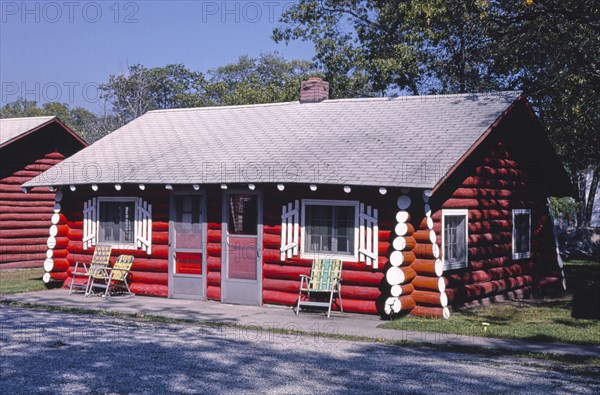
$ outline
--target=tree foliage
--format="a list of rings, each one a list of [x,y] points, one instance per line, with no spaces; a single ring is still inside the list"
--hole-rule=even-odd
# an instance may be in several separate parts
[[[70,108],[68,104],[56,102],[48,102],[39,106],[36,101],[20,99],[7,104],[0,109],[0,118],[13,118],[26,117],[49,116],[57,116],[75,132],[88,142],[92,142],[114,130],[113,128],[116,124],[112,116],[100,117],[86,109],[81,107]]]
[[[316,53],[315,59],[334,88],[336,96],[362,96],[366,91],[372,94],[425,93],[447,93],[515,89],[522,90],[534,106],[547,130],[551,140],[578,188],[583,224],[589,224],[595,189],[585,197],[585,174],[592,169],[592,185],[598,185],[600,158],[600,7],[599,1],[563,0],[526,1],[518,0],[301,0],[282,15],[280,26],[273,31],[275,41],[307,40],[313,42]],[[352,83],[357,81],[363,85],[358,88]]]

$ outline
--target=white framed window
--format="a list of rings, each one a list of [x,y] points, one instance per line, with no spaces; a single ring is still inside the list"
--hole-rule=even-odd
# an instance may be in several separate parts
[[[98,223],[97,228],[99,244],[110,244],[119,249],[136,249],[135,239],[136,235],[135,230],[135,215],[137,207],[137,198],[133,197],[98,197]]]
[[[442,254],[444,266],[444,270],[452,270],[468,267],[468,209],[453,209],[451,210],[442,210]]]
[[[531,241],[531,209],[514,209],[512,212],[513,227],[512,232],[512,259],[522,259],[530,257]]]
[[[302,203],[301,238],[301,257],[309,259],[328,257],[342,259],[346,261],[358,261],[358,241],[359,234],[358,223],[359,201],[325,200],[304,199]]]

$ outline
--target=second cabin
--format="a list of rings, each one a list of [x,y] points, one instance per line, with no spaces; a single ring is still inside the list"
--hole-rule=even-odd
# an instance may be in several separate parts
[[[130,287],[135,294],[252,305],[273,304],[293,305],[297,300],[301,274],[309,274],[313,259],[332,257],[343,260],[341,292],[345,311],[378,314],[405,313],[448,318],[451,307],[491,298],[522,296],[566,287],[547,205],[548,196],[570,196],[573,188],[528,102],[516,92],[480,94],[327,100],[328,84],[316,78],[304,82],[301,102],[151,111],[62,162],[49,180],[42,174],[24,187],[50,186],[57,189],[55,209],[61,220],[50,226],[49,248],[55,250],[46,266],[49,280],[69,282],[76,261],[89,262],[96,245],[113,244],[113,258],[122,253],[135,255]]]

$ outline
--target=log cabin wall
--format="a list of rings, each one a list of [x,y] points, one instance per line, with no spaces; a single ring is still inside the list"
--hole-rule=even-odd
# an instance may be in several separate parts
[[[27,194],[22,191],[21,185],[57,164],[83,147],[82,143],[56,124],[51,124],[43,128],[19,139],[0,149],[0,268],[42,267],[47,256],[47,241],[51,218],[54,213],[55,195],[48,187],[31,188]],[[52,171],[47,175],[52,178]]]
[[[480,151],[473,153],[458,172],[462,177],[457,181],[449,181],[447,186],[434,196],[431,216],[437,244],[443,259],[442,233],[442,209],[468,209],[468,268],[443,271],[444,282],[435,293],[444,287],[448,302],[454,307],[506,296],[528,296],[535,292],[563,287],[563,277],[556,254],[551,220],[548,209],[546,187],[542,181],[540,168],[530,159],[528,142],[520,139],[519,135],[525,131],[516,126],[513,119],[500,126],[498,131]],[[512,238],[513,220],[512,213],[513,209],[531,209],[531,254],[529,258],[512,259]],[[440,315],[441,304],[434,298],[416,303],[432,308],[427,315]],[[428,229],[425,219],[419,226],[419,232]],[[415,284],[415,288],[419,288],[428,286]]]
[[[358,201],[378,210],[378,234],[379,238],[378,249],[379,260],[377,270],[363,262],[343,261],[342,280],[342,297],[344,311],[364,313],[381,313],[385,299],[389,296],[389,287],[385,280],[385,273],[389,265],[388,260],[394,235],[395,217],[397,209],[394,195],[397,191],[388,191],[386,195],[381,195],[375,187],[367,188],[353,187],[350,193],[345,193],[341,186],[332,187],[319,185],[317,191],[311,191],[307,185],[300,186],[286,185],[285,191],[278,191],[274,185],[264,187],[263,244],[263,303],[293,305],[297,302],[301,274],[310,275],[312,259],[303,259],[298,255],[281,261],[280,256],[282,215],[282,207],[297,200],[301,203],[301,199],[350,200]],[[333,309],[340,309],[335,304]]]
[[[94,247],[83,249],[83,211],[84,201],[98,196],[115,197],[139,197],[152,205],[152,240],[151,255],[141,249],[113,249],[111,259],[112,264],[120,254],[134,255],[135,259],[132,268],[130,280],[131,292],[140,295],[149,295],[166,297],[168,293],[169,221],[169,192],[162,187],[147,186],[145,191],[141,191],[137,186],[123,186],[122,191],[116,191],[113,185],[100,185],[98,191],[93,191],[88,184],[77,187],[76,191],[70,191],[67,186],[63,190],[61,224],[58,231],[56,252],[61,247],[60,255],[65,255],[64,260],[57,265],[55,260],[56,269],[51,272],[52,278],[65,279],[64,286],[68,288],[76,262],[90,263],[94,251]]]

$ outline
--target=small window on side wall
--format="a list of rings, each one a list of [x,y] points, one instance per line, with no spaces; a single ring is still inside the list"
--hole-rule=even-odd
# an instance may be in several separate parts
[[[468,241],[467,237],[468,231],[468,210],[443,210],[442,215],[442,252],[443,256],[444,270],[452,270],[468,267]]]
[[[512,248],[512,259],[522,259],[530,257],[531,237],[531,213],[530,209],[514,209],[513,214]]]

